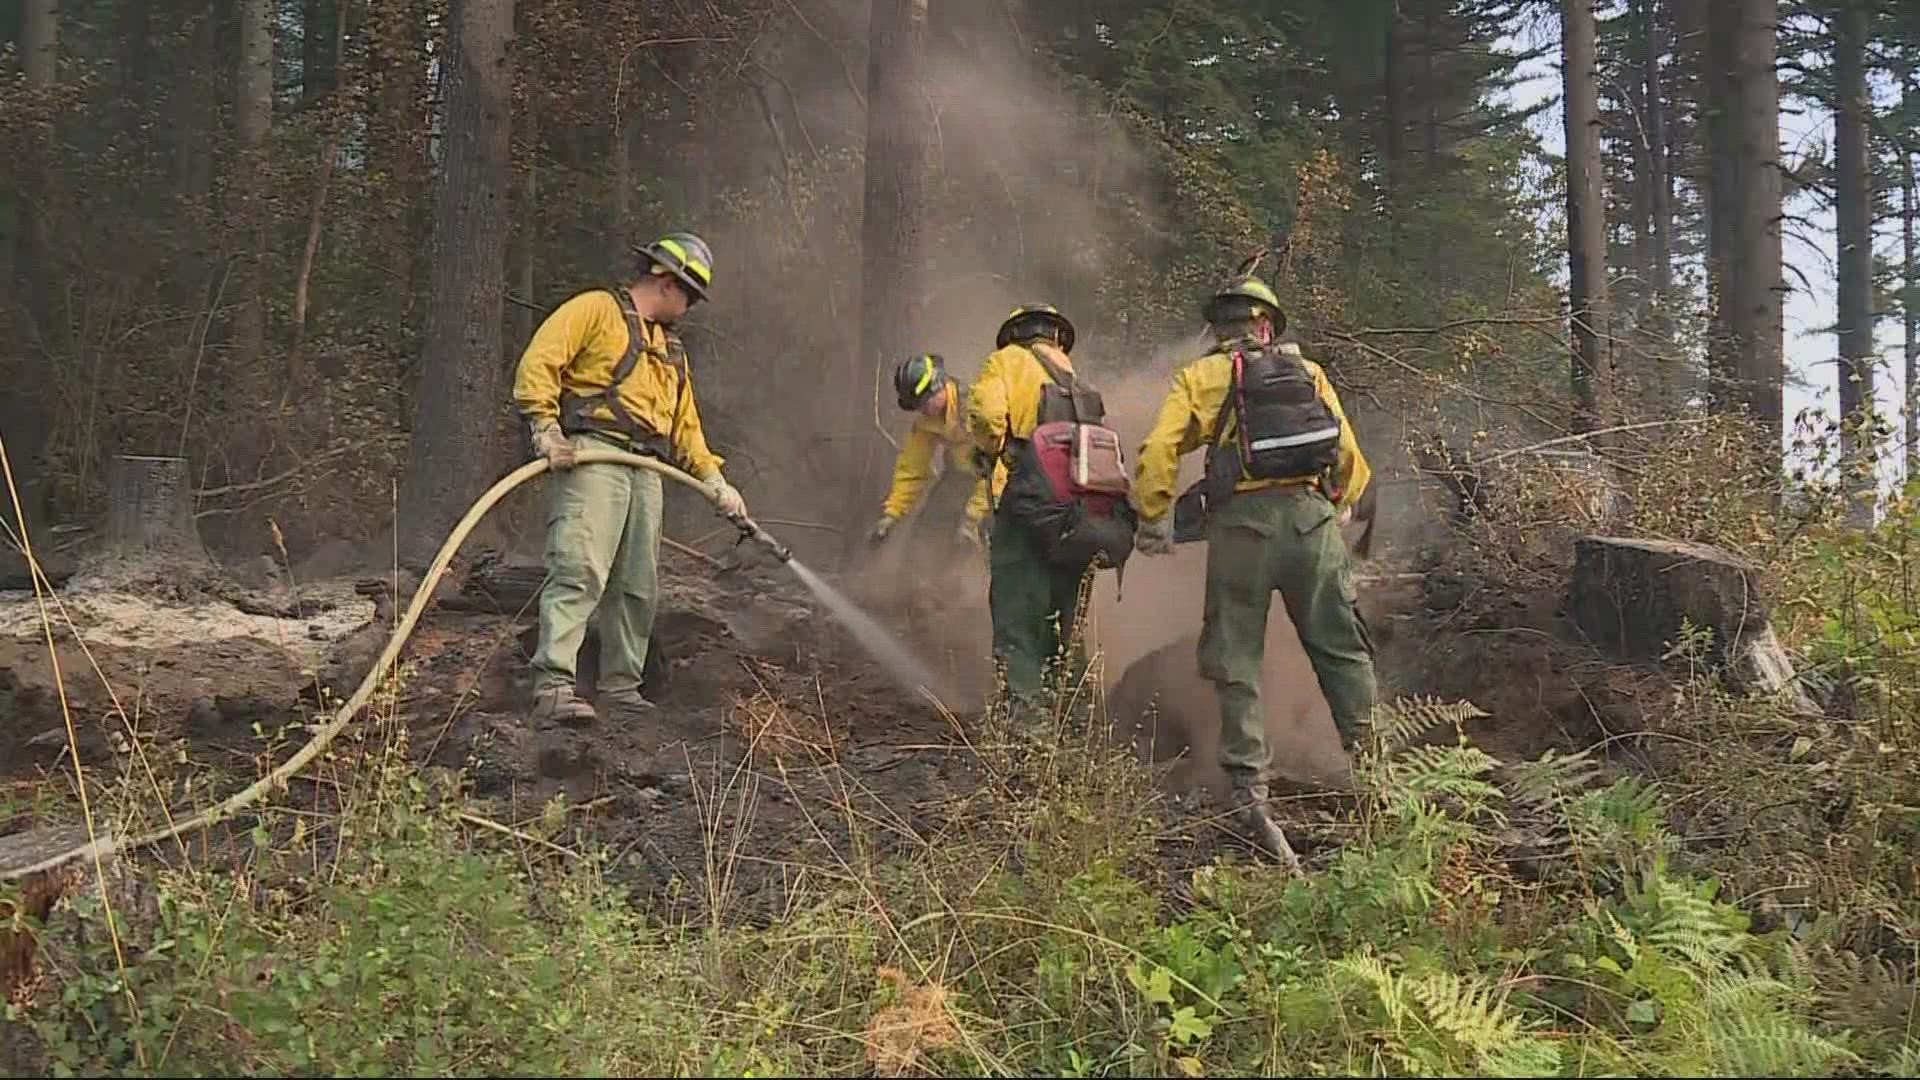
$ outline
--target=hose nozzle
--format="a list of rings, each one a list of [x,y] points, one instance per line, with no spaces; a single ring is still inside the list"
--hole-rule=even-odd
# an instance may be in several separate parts
[[[752,539],[767,547],[778,560],[783,563],[791,562],[793,557],[791,550],[775,538],[750,518],[743,515],[730,519],[740,530],[742,539]]]

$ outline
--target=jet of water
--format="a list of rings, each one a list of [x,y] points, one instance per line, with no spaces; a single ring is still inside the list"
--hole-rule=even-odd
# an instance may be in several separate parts
[[[905,689],[917,693],[924,688],[944,701],[952,697],[927,666],[911,654],[895,636],[813,571],[795,558],[785,562],[801,581],[848,629],[854,637]]]

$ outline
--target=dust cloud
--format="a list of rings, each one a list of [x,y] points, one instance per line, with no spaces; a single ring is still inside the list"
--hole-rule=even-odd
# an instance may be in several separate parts
[[[1145,159],[1118,124],[1081,101],[1029,51],[1005,16],[984,5],[936,14],[928,60],[932,166],[913,312],[921,349],[941,354],[963,387],[977,376],[1005,313],[1021,302],[1053,302],[1077,325],[1076,369],[1104,393],[1111,422],[1132,451],[1145,435],[1177,365],[1203,352],[1197,308],[1191,330],[1162,342],[1145,358],[1125,327],[1102,324],[1099,299],[1121,270],[1155,254],[1146,246],[1164,223],[1157,188]],[[865,531],[879,514],[897,447],[912,420],[895,407],[887,381],[897,357],[873,357],[871,422],[844,431],[847,403],[831,396],[859,308],[857,272],[832,254],[858,250],[862,171],[855,151],[846,161],[808,150],[828,138],[859,144],[865,108],[848,90],[857,59],[788,40],[755,57],[768,79],[759,96],[718,127],[767,132],[768,194],[732,227],[716,227],[719,251],[755,253],[736,294],[743,318],[780,328],[780,363],[752,357],[763,397],[749,401],[722,386],[732,417],[753,419],[758,474],[746,489],[757,514],[804,517],[838,501],[846,446],[887,434],[868,473],[872,488],[857,519],[829,522],[844,533]],[[943,556],[948,538],[910,518],[880,549],[861,550],[839,583],[855,602],[884,618],[956,691],[958,708],[977,707],[993,686],[985,558]],[[1086,631],[1111,689],[1135,661],[1167,649],[1154,680],[1170,698],[1161,708],[1210,767],[1218,722],[1211,684],[1199,680],[1189,643],[1201,628],[1205,544],[1188,544],[1166,558],[1133,557],[1119,592],[1112,572],[1097,575]],[[1300,775],[1344,769],[1330,718],[1278,596],[1270,618],[1264,696],[1278,769]],[[865,4],[845,4],[818,22],[822,40],[863,38]],[[1181,487],[1198,477],[1199,454],[1181,461]],[[797,157],[806,163],[798,175],[780,163]]]

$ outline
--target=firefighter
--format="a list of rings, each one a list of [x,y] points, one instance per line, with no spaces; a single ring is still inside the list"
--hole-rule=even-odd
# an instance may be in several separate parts
[[[696,404],[684,346],[671,326],[707,294],[712,280],[712,252],[699,236],[677,231],[634,249],[633,272],[614,286],[584,290],[555,307],[534,334],[516,367],[514,402],[528,422],[533,450],[553,465],[544,558],[548,577],[539,596],[539,637],[533,661],[533,717],[577,726],[595,721],[595,706],[575,695],[576,659],[590,615],[599,610],[600,660],[596,694],[601,708],[627,716],[653,708],[640,689],[656,609],[663,494],[660,474],[613,463],[575,464],[576,451],[603,448],[650,454],[675,465],[705,484],[718,513],[733,518],[745,516],[744,500],[722,474],[723,459],[709,448]]]
[[[1208,553],[1203,624],[1198,651],[1201,670],[1217,686],[1221,717],[1220,762],[1233,784],[1240,819],[1256,841],[1280,859],[1292,859],[1267,806],[1268,748],[1258,695],[1271,594],[1278,589],[1316,675],[1344,747],[1350,750],[1373,710],[1376,692],[1371,642],[1357,607],[1349,556],[1337,523],[1367,490],[1371,472],[1324,369],[1278,339],[1288,322],[1270,286],[1248,276],[1211,297],[1202,310],[1216,342],[1214,350],[1179,370],[1136,459],[1133,495],[1140,520],[1136,546],[1147,555],[1173,550],[1177,459],[1192,450],[1208,447],[1206,477],[1179,500],[1200,505]]]
[[[1075,326],[1050,303],[1017,306],[998,328],[995,347],[967,395],[966,420],[979,462],[1006,469],[1006,481],[996,497],[989,542],[989,600],[994,660],[1004,668],[1007,691],[1018,725],[1036,732],[1050,665],[1062,686],[1070,686],[1083,662],[1084,651],[1073,642],[1084,579],[1098,558],[1117,566],[1132,549],[1132,513],[1121,500],[1124,517],[1081,519],[1071,533],[1060,524],[1064,505],[1053,494],[1030,439],[1037,425],[1053,422],[1104,423],[1098,394],[1081,386],[1070,357],[1075,341]]]
[[[919,508],[933,527],[948,531],[957,543],[978,551],[983,545],[982,529],[989,500],[986,477],[974,473],[972,447],[964,422],[963,387],[946,371],[943,357],[930,353],[910,357],[896,367],[894,381],[899,409],[917,414],[896,459],[891,488],[883,504],[882,513],[867,536],[872,544],[882,543],[905,518]],[[995,486],[1005,481],[1004,469],[995,468]],[[944,453],[944,466],[935,479],[935,464]]]

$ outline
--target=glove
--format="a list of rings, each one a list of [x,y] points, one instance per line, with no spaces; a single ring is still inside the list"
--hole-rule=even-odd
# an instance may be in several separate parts
[[[870,544],[878,544],[883,541],[897,523],[898,519],[889,514],[882,514],[869,533],[867,539]]]
[[[718,513],[722,516],[731,519],[738,519],[746,517],[746,507],[741,495],[721,474],[715,473],[704,482]]]
[[[1164,514],[1159,518],[1150,520],[1144,519],[1140,520],[1137,526],[1135,540],[1137,550],[1146,555],[1160,555],[1173,553],[1174,547],[1172,536],[1172,514]]]
[[[1336,526],[1343,527],[1350,523],[1353,515],[1353,506],[1349,504],[1340,507],[1336,515]]]
[[[956,542],[962,543],[976,550],[984,550],[984,539],[982,535],[980,523],[964,519],[957,527],[954,534]]]
[[[565,471],[572,468],[576,463],[575,451],[556,421],[551,419],[533,420],[530,426],[530,436],[533,452],[538,456],[545,457],[553,469]]]

